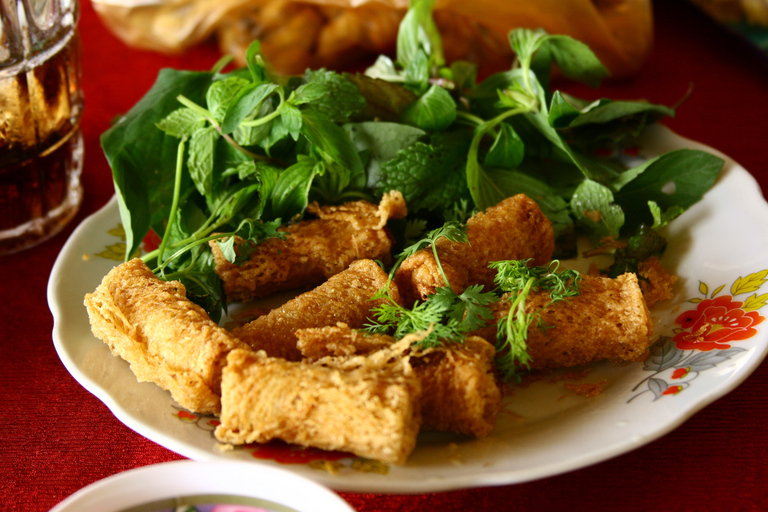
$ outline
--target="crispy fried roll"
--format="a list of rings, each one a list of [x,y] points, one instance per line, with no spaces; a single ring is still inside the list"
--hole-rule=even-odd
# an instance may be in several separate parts
[[[229,350],[246,346],[214,323],[203,309],[186,298],[186,290],[180,282],[167,282],[157,278],[140,259],[134,259],[118,266],[108,273],[94,292],[85,296],[85,303],[94,335],[105,342],[114,354],[127,361],[139,381],[150,381],[169,391],[179,405],[189,410],[202,413],[218,413],[220,406],[221,373]]]
[[[345,270],[314,289],[303,293],[279,307],[243,326],[232,331],[233,335],[250,345],[253,350],[263,350],[270,356],[296,361],[301,359],[301,354],[296,345],[297,341],[295,333],[297,329],[333,325],[339,322],[343,322],[354,328],[360,328],[365,325],[371,309],[381,304],[381,300],[371,300],[375,293],[387,284],[388,277],[378,264],[370,260],[359,260],[354,262]],[[397,301],[399,297],[395,284],[391,283],[390,296]]]
[[[496,417],[502,406],[502,394],[496,378],[494,362],[495,348],[484,339],[475,336],[467,338],[463,343],[452,343],[446,347],[421,350],[408,349],[410,362],[422,385],[421,408],[423,421],[422,429],[456,433],[481,437],[486,436],[493,428]],[[305,357],[313,360],[327,356],[339,357],[370,353],[393,346],[395,341],[391,336],[367,334],[353,330],[342,324],[336,326],[297,331],[298,345]]]
[[[422,399],[421,403],[423,419],[422,430],[431,430],[483,437],[489,434],[495,425],[496,417],[502,406],[502,394],[496,378],[494,361],[495,347],[482,338],[473,336],[465,339],[463,343],[452,343],[448,347],[417,352],[411,355],[411,363],[422,384]]]
[[[545,308],[541,313],[541,323],[532,325],[528,331],[528,353],[531,357],[530,368],[537,369],[569,367],[588,364],[595,361],[608,360],[619,363],[643,360],[647,356],[653,330],[652,319],[634,273],[626,273],[614,279],[584,275],[579,288],[581,294]],[[526,312],[536,311],[550,301],[548,293],[537,292],[530,294],[526,302]],[[509,313],[509,305],[505,299],[497,304],[494,314],[497,321]],[[487,339],[495,339],[495,325],[477,333]]]
[[[358,357],[350,359],[334,368],[305,362],[292,362],[269,357],[262,351],[235,350],[229,354],[222,385],[222,405],[221,424],[215,429],[215,437],[222,442],[236,444],[267,441],[277,438],[290,443],[330,450],[346,451],[364,457],[396,464],[403,464],[415,446],[420,423],[419,402],[420,386],[406,359],[396,359],[391,362],[385,357]]]
[[[297,347],[305,359],[315,360],[325,357],[348,357],[356,355],[366,355],[382,348],[391,346],[395,341],[393,337],[386,335],[372,334],[352,329],[346,324],[339,321],[335,326],[331,326],[315,328],[307,328],[296,331],[297,341]]]
[[[392,241],[385,227],[388,219],[405,217],[407,210],[402,194],[394,191],[384,195],[378,206],[365,201],[350,202],[339,206],[319,206],[315,203],[309,205],[306,212],[317,217],[288,225],[280,229],[287,234],[285,240],[269,239],[258,246],[248,261],[240,265],[228,262],[216,242],[210,242],[218,275],[221,279],[229,302],[246,301],[267,296],[277,291],[313,287],[347,268],[354,260],[365,259],[383,260],[387,264],[391,258]]]
[[[457,293],[474,284],[482,284],[486,290],[493,289],[495,271],[487,267],[491,261],[533,259],[535,265],[545,265],[550,262],[554,249],[554,236],[551,224],[535,202],[523,194],[508,198],[490,208],[471,217],[467,223],[469,244],[458,243],[442,238],[436,242],[439,257],[451,286]],[[445,285],[430,247],[418,252],[404,261],[396,273],[395,279],[406,305],[411,305],[417,300],[424,300],[438,288]]]

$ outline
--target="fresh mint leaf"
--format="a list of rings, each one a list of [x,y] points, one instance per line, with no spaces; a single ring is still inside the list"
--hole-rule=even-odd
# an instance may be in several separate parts
[[[257,119],[266,115],[263,110],[273,111],[273,107],[262,108],[266,99],[277,91],[280,86],[276,84],[266,83],[254,83],[240,89],[236,97],[230,102],[222,119],[221,126],[222,133],[227,134],[234,132],[238,127],[242,121],[258,113]]]
[[[446,204],[453,204],[460,200],[469,198],[466,176],[464,172],[466,157],[472,132],[458,131],[449,133],[437,134],[430,139],[430,143],[416,142],[399,152],[396,157],[384,163],[381,168],[381,178],[375,190],[380,195],[394,189],[399,191],[403,194],[410,211],[428,210],[441,212]]]
[[[367,179],[367,187],[375,188],[380,179],[382,165],[386,162],[395,158],[398,152],[410,146],[426,134],[426,132],[418,128],[403,124],[383,122],[374,122],[350,123],[343,126],[346,133],[359,152],[367,151],[369,155],[366,167]]]
[[[454,121],[457,116],[457,111],[456,104],[451,96],[445,89],[435,83],[420,97],[415,101],[406,107],[402,114],[402,121],[408,124],[427,131],[439,131],[447,129]]]
[[[350,118],[363,110],[366,105],[366,101],[356,85],[345,76],[332,71],[322,69],[315,71],[307,71],[304,76],[306,84],[299,87],[296,92],[297,98],[306,97],[302,102],[305,106],[323,114],[335,122],[340,123],[348,122]],[[312,92],[311,100],[307,95]]]
[[[625,217],[624,212],[620,206],[615,204],[613,194],[608,187],[591,180],[585,180],[575,191],[570,202],[570,207],[574,216],[587,231],[591,234],[594,241],[598,241],[605,237],[618,238],[620,229],[624,225]]]
[[[251,84],[247,81],[237,77],[230,77],[223,80],[214,81],[209,88],[206,94],[206,102],[208,110],[219,123],[224,119],[227,111],[232,103],[242,90],[247,88]]]
[[[272,127],[271,123],[267,122],[256,126],[248,126],[240,125],[232,132],[232,136],[236,142],[242,146],[252,146],[257,144],[269,135]],[[255,118],[263,118],[274,111],[274,107],[270,101],[264,101],[259,108]]]
[[[421,96],[427,91],[430,86],[429,81],[430,77],[429,60],[428,56],[420,47],[416,52],[404,71],[405,86],[412,90],[417,96]]]
[[[187,107],[183,107],[173,111],[167,116],[158,122],[156,126],[167,134],[180,139],[184,137],[191,137],[192,133],[206,124],[206,120],[196,111]]]
[[[293,140],[298,140],[299,135],[301,134],[302,120],[302,115],[299,109],[290,103],[286,103],[283,107],[280,114],[282,124],[285,128]]]

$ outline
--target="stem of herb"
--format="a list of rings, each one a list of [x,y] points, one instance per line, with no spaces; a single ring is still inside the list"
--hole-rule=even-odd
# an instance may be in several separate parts
[[[181,185],[181,181],[186,137],[183,137],[179,143],[177,151],[177,158],[174,182],[174,187],[172,203],[169,214],[168,221],[160,246],[157,251],[157,259],[159,264],[162,264],[164,254],[173,225],[175,221],[178,205]]]

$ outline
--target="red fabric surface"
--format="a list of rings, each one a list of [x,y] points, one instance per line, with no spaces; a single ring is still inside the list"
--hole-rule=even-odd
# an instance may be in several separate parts
[[[86,164],[83,179],[86,198],[74,223],[58,236],[29,251],[0,258],[0,452],[0,507],[4,510],[44,511],[91,482],[135,467],[183,458],[124,427],[99,400],[82,388],[60,363],[51,341],[52,318],[46,303],[47,278],[58,252],[76,224],[103,205],[112,194],[110,173],[97,139],[114,117],[130,108],[151,85],[160,67],[208,68],[219,56],[214,46],[198,48],[183,56],[167,56],[127,48],[105,29],[86,2],[81,21],[84,62]],[[768,435],[764,426],[768,423],[768,369],[764,363],[746,382],[663,437],[629,453],[590,467],[524,484],[432,494],[402,495],[341,494],[358,511],[559,510],[760,510],[768,508]],[[764,192],[768,190],[768,160],[765,155],[768,112],[768,59],[680,0],[656,1],[656,48],[640,76],[620,83],[608,83],[597,92],[581,88],[571,88],[577,95],[632,99],[643,97],[657,103],[674,104],[693,86],[693,92],[668,125],[683,135],[716,147],[739,162],[757,177]],[[748,236],[768,236],[764,233],[744,233]]]

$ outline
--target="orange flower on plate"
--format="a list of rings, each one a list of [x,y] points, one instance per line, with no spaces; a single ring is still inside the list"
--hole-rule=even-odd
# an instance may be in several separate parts
[[[685,331],[676,334],[673,339],[677,347],[682,350],[693,349],[704,351],[730,348],[728,342],[744,340],[753,336],[758,332],[754,327],[766,319],[755,311],[746,311],[742,308],[743,302],[733,300],[732,296],[722,296],[714,299],[706,299],[700,302],[695,310],[690,310],[679,315],[676,321]]]

